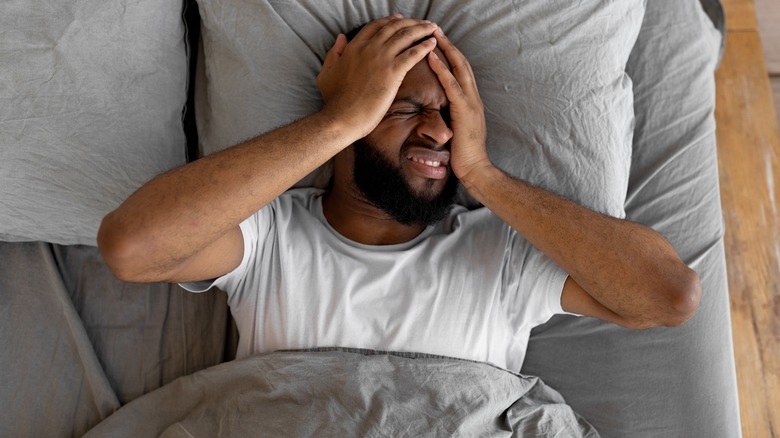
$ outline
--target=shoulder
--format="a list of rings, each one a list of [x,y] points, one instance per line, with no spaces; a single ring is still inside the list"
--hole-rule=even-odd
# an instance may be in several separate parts
[[[327,192],[323,189],[309,187],[304,188],[296,188],[288,190],[275,199],[274,204],[291,205],[301,205],[307,207],[311,205],[318,199],[322,197]]]
[[[452,233],[481,230],[484,231],[505,231],[511,229],[508,225],[491,211],[484,207],[469,209],[461,205],[456,204],[452,209],[448,217],[438,224],[439,232],[448,233]]]
[[[285,192],[269,203],[267,206],[256,213],[258,216],[264,213],[272,214],[277,219],[291,215],[294,211],[298,210],[313,211],[313,209],[325,193],[325,190],[317,188],[295,188]]]

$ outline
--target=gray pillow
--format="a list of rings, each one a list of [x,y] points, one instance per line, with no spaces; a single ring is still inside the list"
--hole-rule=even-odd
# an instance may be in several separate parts
[[[695,316],[681,327],[630,330],[592,318],[555,317],[532,332],[522,373],[540,376],[547,384],[559,390],[574,410],[588,419],[604,437],[691,437],[728,438],[740,436],[739,410],[729,308],[729,294],[723,242],[723,213],[721,209],[714,113],[716,101],[714,71],[722,41],[697,0],[655,0],[648,3],[643,25],[626,69],[634,80],[636,123],[630,184],[626,204],[627,219],[647,225],[665,236],[687,264],[699,274],[702,287],[702,299]]]
[[[101,218],[146,181],[165,170],[185,162],[185,139],[181,121],[187,86],[187,58],[180,0],[146,0],[130,2],[122,0],[86,1],[3,0],[0,10],[0,171],[0,239],[10,241],[38,240],[64,244],[95,244],[95,237]]]
[[[344,2],[339,0],[200,0],[204,62],[196,102],[201,154],[210,154],[319,110],[321,103],[315,80],[325,54],[339,34],[369,20],[401,11],[407,17],[428,18],[438,23],[472,63],[486,108],[490,154],[495,163],[508,172],[611,215],[622,218],[630,163],[633,122],[633,99],[631,81],[623,71],[644,15],[644,0],[612,2],[585,0],[574,3],[518,1],[479,2],[456,0]],[[303,180],[299,185],[323,185],[322,171]]]

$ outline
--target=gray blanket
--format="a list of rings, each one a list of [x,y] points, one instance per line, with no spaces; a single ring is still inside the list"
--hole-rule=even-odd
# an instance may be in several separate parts
[[[85,435],[89,437],[130,437],[327,436],[524,436],[597,437],[599,433],[567,406],[560,395],[536,378],[520,376],[486,364],[448,358],[367,352],[352,352],[333,350],[314,352],[281,352],[256,356],[219,365],[179,379],[126,405]]]

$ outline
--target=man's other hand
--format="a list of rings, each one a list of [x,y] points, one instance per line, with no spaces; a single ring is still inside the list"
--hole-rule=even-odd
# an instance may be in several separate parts
[[[413,45],[416,41],[432,35],[438,26],[428,21],[402,18],[399,14],[369,22],[348,44],[345,35],[339,34],[334,45],[326,55],[322,69],[317,78],[317,83],[325,103],[323,112],[345,122],[349,128],[357,130],[360,138],[366,136],[379,124],[393,100],[407,72],[426,57],[436,46],[436,39],[429,38],[419,44]]]
[[[486,150],[486,126],[483,103],[480,97],[473,71],[467,59],[450,41],[439,28],[434,34],[438,47],[445,55],[450,65],[452,70],[432,51],[428,56],[428,61],[431,68],[437,75],[447,95],[449,102],[449,108],[451,127],[453,134],[451,141],[451,159],[450,163],[453,171],[468,188],[468,178],[472,171],[479,168],[493,167]]]

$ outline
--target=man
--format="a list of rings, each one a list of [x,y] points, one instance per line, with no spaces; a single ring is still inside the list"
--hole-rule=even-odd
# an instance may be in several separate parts
[[[641,225],[600,215],[511,177],[492,165],[487,155],[484,111],[470,64],[434,23],[394,16],[368,23],[349,43],[342,34],[327,54],[317,81],[325,103],[320,112],[226,150],[165,173],[146,184],[104,219],[97,237],[101,251],[116,277],[130,281],[211,282],[184,286],[201,291],[215,284],[225,289],[240,332],[239,357],[262,351],[334,346],[422,352],[480,360],[519,372],[531,328],[562,312],[586,315],[634,328],[680,325],[692,316],[701,297],[698,278],[660,235]],[[330,191],[298,190],[283,194],[289,187],[332,157],[336,157]],[[470,212],[458,207],[449,211],[456,178],[485,208]]]

